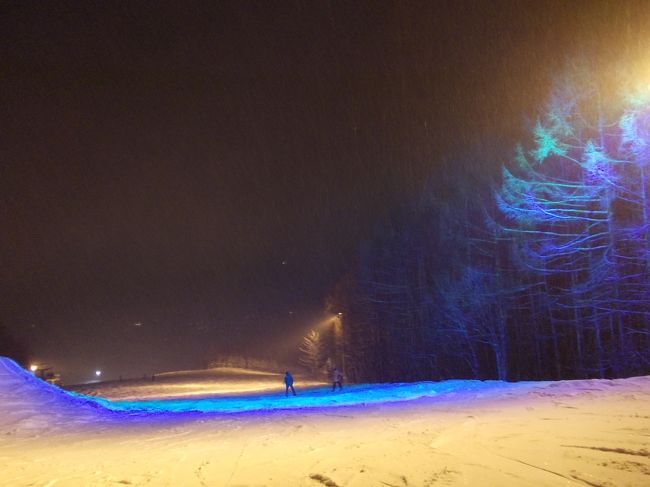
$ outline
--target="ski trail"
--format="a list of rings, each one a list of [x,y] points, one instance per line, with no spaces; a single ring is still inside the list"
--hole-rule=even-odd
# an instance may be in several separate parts
[[[493,455],[495,455],[505,459],[525,465],[529,467],[543,471],[565,479],[571,482],[578,480],[581,484],[586,485],[591,485],[574,478],[569,477],[561,473],[536,465],[514,458],[504,455],[492,452],[489,452]]]

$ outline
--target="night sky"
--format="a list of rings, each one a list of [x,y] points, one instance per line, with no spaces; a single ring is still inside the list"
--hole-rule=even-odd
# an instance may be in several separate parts
[[[0,9],[0,103],[3,122],[0,137],[0,321],[30,346],[34,359],[51,363],[71,381],[87,379],[99,367],[111,378],[201,365],[218,350],[284,357],[323,309],[323,300],[332,284],[353,266],[358,245],[395,206],[417,195],[427,180],[436,180],[445,166],[437,162],[461,149],[489,142],[506,148],[522,137],[549,88],[551,78],[571,55],[593,55],[603,66],[638,44],[650,27],[650,2],[545,1],[339,2],[144,2],[2,2]]]

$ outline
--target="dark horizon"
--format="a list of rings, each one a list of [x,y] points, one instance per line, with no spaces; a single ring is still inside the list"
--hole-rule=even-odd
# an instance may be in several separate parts
[[[221,2],[217,5],[199,2],[105,2],[101,4],[4,2],[0,19],[2,33],[0,99],[6,115],[0,147],[2,294],[0,322],[29,346],[35,360],[46,361],[76,382],[100,367],[108,379],[200,365],[218,351],[289,358],[300,337],[321,314],[327,292],[355,263],[358,246],[383,218],[440,178],[446,156],[491,139],[494,150],[510,150],[548,93],[553,74],[575,53],[596,53],[601,64],[613,59],[624,42],[639,41],[649,10],[640,2],[450,2]],[[479,174],[495,168],[476,167]]]

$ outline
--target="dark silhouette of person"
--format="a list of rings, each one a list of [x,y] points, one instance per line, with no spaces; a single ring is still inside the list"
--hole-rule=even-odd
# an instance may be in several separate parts
[[[292,392],[295,397],[296,393],[293,384],[294,379],[293,378],[292,374],[287,370],[285,373],[284,381],[286,386],[285,393],[285,397],[287,396],[290,388]]]
[[[332,379],[333,383],[332,387],[332,391],[335,391],[338,384],[339,389],[342,390],[342,383],[343,377],[336,367],[332,370]]]

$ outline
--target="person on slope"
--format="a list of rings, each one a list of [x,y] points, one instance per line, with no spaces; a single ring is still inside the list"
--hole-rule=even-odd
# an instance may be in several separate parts
[[[293,384],[293,377],[289,370],[285,371],[285,375],[284,380],[286,388],[285,391],[285,397],[289,396],[288,395],[289,390],[290,388],[292,392],[295,397],[296,393]]]
[[[338,384],[339,389],[342,390],[342,385],[343,375],[338,370],[335,366],[332,372],[332,381],[333,383],[332,387],[332,391],[335,391]]]

